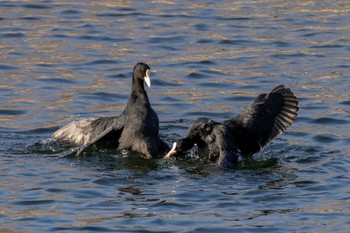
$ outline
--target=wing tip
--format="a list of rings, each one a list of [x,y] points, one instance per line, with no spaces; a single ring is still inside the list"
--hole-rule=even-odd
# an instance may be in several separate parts
[[[61,140],[66,141],[79,145],[84,145],[88,143],[91,139],[91,135],[88,133],[84,132],[84,129],[91,126],[92,122],[97,119],[95,118],[85,118],[87,119],[76,120],[71,122],[66,125],[65,125],[53,133],[51,137],[56,140]]]
[[[291,88],[285,88],[285,86],[284,85],[280,85],[278,86],[272,90],[272,92],[281,94],[282,96],[283,101],[283,105],[281,110],[277,115],[275,119],[275,126],[278,130],[281,133],[287,129],[288,127],[292,125],[296,118],[298,114],[297,112],[299,111],[298,100],[294,93],[289,89]],[[282,129],[283,129],[281,132],[281,125],[283,126]]]

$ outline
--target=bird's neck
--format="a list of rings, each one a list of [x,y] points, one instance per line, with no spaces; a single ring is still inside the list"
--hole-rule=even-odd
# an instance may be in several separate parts
[[[139,99],[137,98],[143,99],[147,102],[149,102],[147,94],[144,88],[144,81],[142,79],[135,77],[133,77],[132,82],[131,97],[135,98]]]

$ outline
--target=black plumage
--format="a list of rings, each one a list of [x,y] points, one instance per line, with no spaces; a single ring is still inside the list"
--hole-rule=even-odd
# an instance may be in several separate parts
[[[113,145],[120,150],[130,150],[139,152],[148,158],[156,158],[169,150],[168,146],[159,136],[159,120],[157,114],[152,108],[146,92],[144,88],[144,81],[150,88],[150,67],[144,63],[139,63],[135,65],[133,72],[131,92],[126,107],[122,113],[118,116],[91,118],[83,119],[72,122],[58,130],[54,133],[52,137],[57,140],[65,140],[80,146],[76,148],[77,154],[81,153],[84,149],[97,142],[106,142]]]
[[[169,158],[190,149],[196,144],[198,148],[198,155],[202,157],[206,157],[217,162],[221,166],[230,167],[236,164],[238,160],[239,154],[246,155],[251,155],[257,152],[262,148],[270,141],[284,131],[294,122],[297,115],[298,107],[298,102],[294,94],[290,89],[280,85],[275,88],[268,94],[260,94],[255,100],[252,105],[247,108],[240,114],[233,118],[220,123],[207,118],[200,118],[193,122],[189,129],[188,136],[174,143],[173,147],[164,158]]]

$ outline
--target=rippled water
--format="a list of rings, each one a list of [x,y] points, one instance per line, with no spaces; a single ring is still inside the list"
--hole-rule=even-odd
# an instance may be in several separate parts
[[[348,1],[190,1],[181,3],[177,1],[49,1],[0,1],[0,232],[215,232],[348,232],[350,224],[350,135],[350,76],[350,6]],[[91,116],[119,114],[123,110],[130,90],[131,70],[137,61],[144,61],[152,67],[152,88],[147,90],[154,108],[158,113],[161,123],[161,135],[169,143],[186,135],[188,126],[196,117],[207,116],[219,121],[235,115],[252,102],[257,94],[269,91],[280,83],[290,87],[299,98],[300,111],[296,123],[255,157],[257,161],[278,158],[277,164],[264,166],[251,164],[231,172],[189,161],[144,160],[137,155],[124,156],[115,152],[97,151],[91,155],[79,158],[56,156],[57,146],[48,140],[57,128],[73,119]]]

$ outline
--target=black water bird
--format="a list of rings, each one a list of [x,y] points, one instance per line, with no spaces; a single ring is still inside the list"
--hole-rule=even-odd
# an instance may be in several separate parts
[[[290,89],[280,85],[275,88],[268,94],[260,94],[255,100],[252,105],[247,108],[239,115],[231,119],[221,122],[216,122],[208,118],[199,118],[190,125],[188,136],[175,142],[172,148],[164,158],[171,158],[191,149],[195,144],[198,149],[198,156],[207,158],[214,161],[220,166],[225,168],[234,166],[238,163],[239,155],[251,155],[262,149],[266,144],[286,130],[294,122],[297,115],[298,107],[298,100]]]
[[[159,120],[157,114],[152,108],[146,92],[144,88],[144,82],[150,87],[151,83],[150,78],[150,67],[144,63],[137,63],[134,68],[132,78],[132,86],[130,95],[125,110],[118,116],[90,118],[74,121],[64,126],[55,132],[52,137],[57,140],[64,140],[79,145],[73,150],[78,154],[94,143],[99,142],[106,142],[113,145],[119,150],[130,150],[138,152],[149,158],[156,158],[165,153],[169,150],[169,146],[159,137]]]

